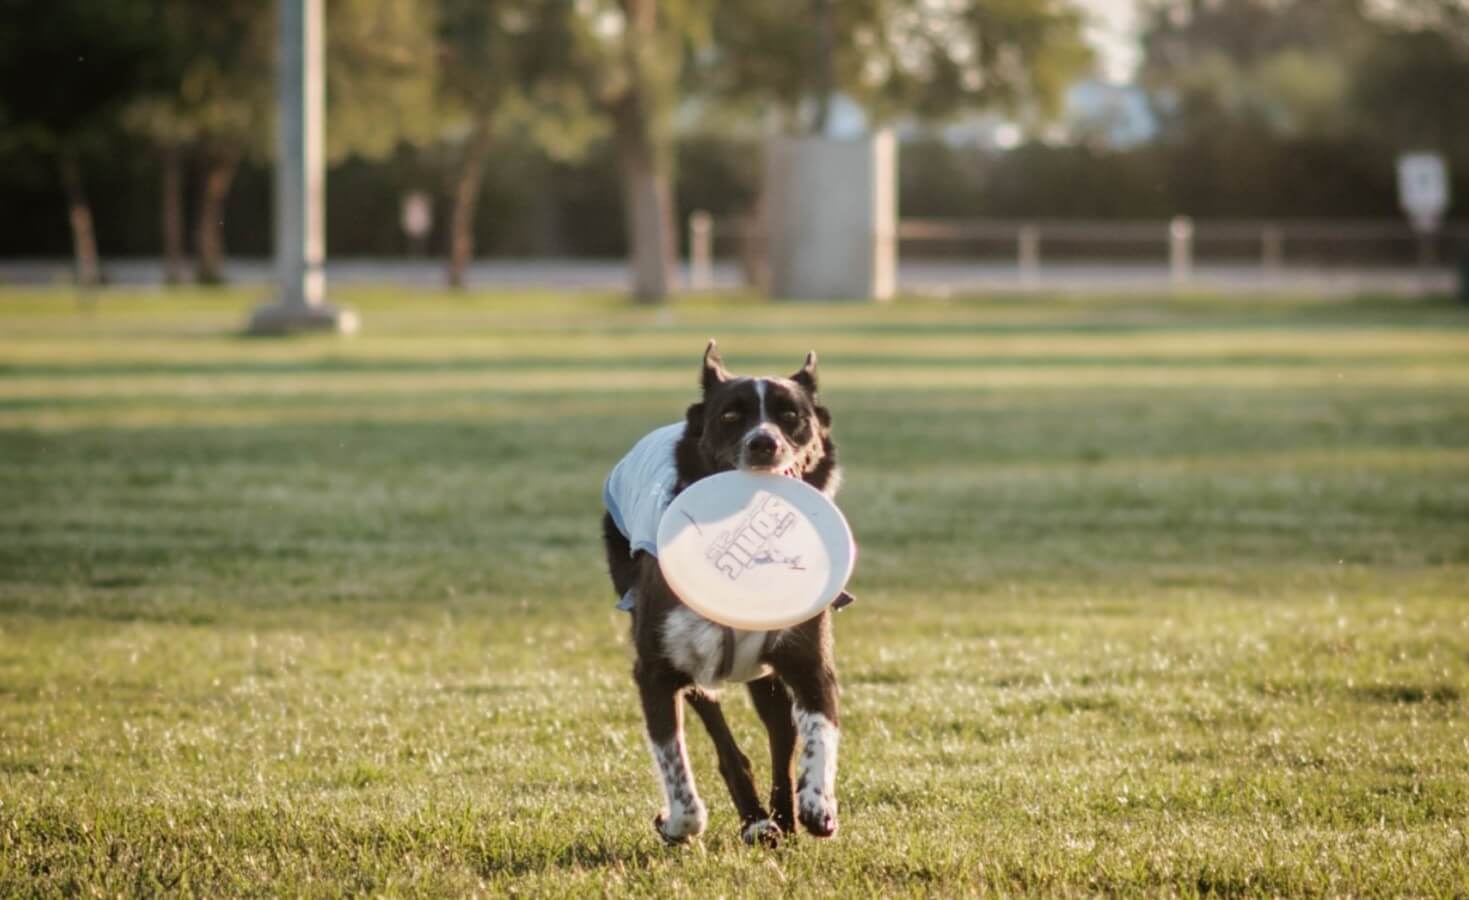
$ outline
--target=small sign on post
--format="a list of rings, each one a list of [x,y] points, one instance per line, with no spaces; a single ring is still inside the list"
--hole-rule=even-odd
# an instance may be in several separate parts
[[[410,191],[402,196],[400,223],[405,234],[408,238],[412,254],[416,256],[423,255],[427,238],[433,226],[433,208],[432,199],[428,193],[423,191]]]
[[[1413,153],[1400,156],[1398,160],[1398,182],[1400,203],[1416,230],[1422,233],[1433,233],[1437,231],[1450,201],[1450,192],[1447,167],[1444,157],[1435,153]]]
[[[1441,154],[1421,152],[1401,155],[1398,160],[1398,182],[1400,203],[1419,237],[1419,265],[1426,269],[1436,264],[1436,244],[1439,227],[1450,202],[1450,189],[1446,162]]]

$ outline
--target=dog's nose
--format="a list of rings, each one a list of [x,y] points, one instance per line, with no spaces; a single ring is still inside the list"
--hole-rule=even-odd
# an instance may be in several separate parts
[[[761,431],[749,438],[746,445],[749,457],[755,461],[766,461],[774,458],[778,447],[776,439],[767,432]]]

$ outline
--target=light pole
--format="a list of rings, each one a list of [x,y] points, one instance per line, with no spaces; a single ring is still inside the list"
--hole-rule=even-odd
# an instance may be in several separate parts
[[[356,314],[325,303],[324,236],[325,139],[324,0],[278,0],[279,15],[277,89],[278,125],[275,183],[275,254],[279,294],[276,301],[256,308],[247,329],[254,334],[285,334],[302,331],[333,331],[351,334],[359,325]]]

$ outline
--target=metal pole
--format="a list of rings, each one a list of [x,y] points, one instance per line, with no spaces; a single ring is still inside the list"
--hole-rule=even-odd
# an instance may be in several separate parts
[[[708,212],[700,210],[692,213],[689,220],[689,240],[690,268],[689,281],[691,290],[707,290],[713,288],[712,255],[712,246],[713,224],[712,217]]]
[[[357,323],[356,315],[325,304],[324,239],[325,135],[324,0],[279,0],[278,4],[277,151],[275,182],[275,250],[279,296],[274,304],[257,309],[250,323],[251,332],[276,334],[305,330],[355,331]]]
[[[323,302],[325,283],[322,267],[322,214],[320,198],[322,182],[321,63],[319,35],[322,23],[322,0],[279,0],[279,57],[277,153],[278,169],[275,184],[276,265],[283,305],[299,309]]]

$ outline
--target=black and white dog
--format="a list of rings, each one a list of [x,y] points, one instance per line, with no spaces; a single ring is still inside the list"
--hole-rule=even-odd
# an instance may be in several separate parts
[[[796,819],[813,835],[827,838],[837,831],[838,682],[834,665],[830,611],[793,627],[773,632],[741,632],[703,619],[680,601],[666,584],[653,553],[657,516],[675,494],[701,478],[735,468],[797,477],[833,496],[840,482],[829,411],[818,402],[815,353],[809,354],[803,367],[789,378],[730,376],[711,340],[704,354],[701,401],[689,407],[684,422],[657,430],[640,441],[608,478],[603,531],[613,588],[631,611],[636,660],[634,671],[654,761],[667,804],[653,824],[666,842],[687,842],[705,829],[708,811],[697,793],[685,750],[681,695],[704,723],[716,746],[720,769],[738,811],[745,842],[772,843],[793,832]],[[725,681],[743,681],[768,732],[773,775],[768,810],[759,798],[750,762],[735,743],[715,691]],[[798,766],[795,759],[798,734],[803,746]]]

